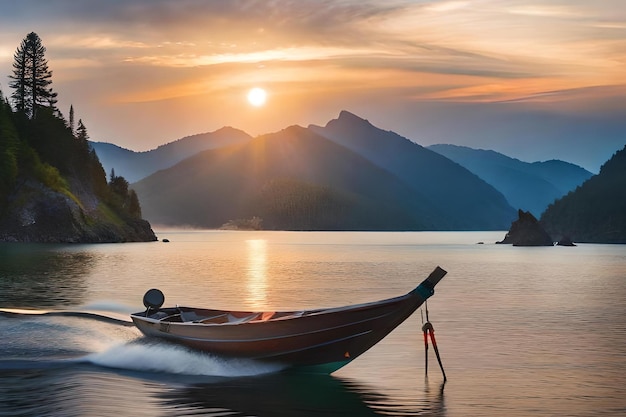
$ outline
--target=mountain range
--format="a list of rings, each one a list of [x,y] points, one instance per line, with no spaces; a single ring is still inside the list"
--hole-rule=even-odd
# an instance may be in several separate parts
[[[538,219],[550,203],[562,197],[593,176],[592,173],[576,165],[558,160],[528,163],[504,155],[491,150],[474,149],[467,147],[446,144],[430,145],[428,148],[443,155],[474,173],[501,192],[513,207],[531,212]]]
[[[179,225],[183,224],[198,227],[218,227],[232,219],[258,217],[263,218],[263,227],[269,229],[324,230],[502,230],[509,226],[516,213],[499,192],[463,167],[438,154],[394,133],[379,129],[359,117],[345,111],[325,126],[290,127],[279,132],[260,136],[240,144],[201,152],[167,169],[155,173],[132,185],[140,199],[145,217],[156,224]]]
[[[309,129],[351,150],[391,173],[414,190],[424,196],[423,201],[429,201],[443,221],[438,225],[445,230],[465,230],[479,228],[496,229],[508,224],[515,215],[510,206],[498,191],[473,175],[468,170],[453,163],[448,159],[415,143],[393,132],[379,129],[366,120],[346,111],[342,111],[337,119],[329,121],[325,127],[310,125]]]
[[[158,224],[183,224],[198,227],[216,228],[233,219],[259,217],[263,219],[263,227],[268,229],[329,230],[353,229],[412,230],[435,227],[437,220],[426,217],[429,211],[416,204],[409,188],[391,174],[344,148],[302,127],[293,126],[279,132],[258,137],[244,144],[201,152],[166,170],[160,171],[134,184],[148,218]]]
[[[109,173],[113,169],[117,175],[121,175],[130,182],[135,182],[159,170],[171,167],[178,162],[197,153],[208,149],[222,147],[237,143],[245,142],[253,138],[243,131],[230,127],[224,127],[213,132],[189,136],[163,145],[153,150],[142,152],[135,152],[110,143],[102,142],[91,142],[91,146],[96,152],[106,172]]]
[[[254,138],[242,131],[229,127],[210,133],[187,137],[147,152],[135,152],[105,143],[91,143],[106,168],[137,182],[131,186],[138,192],[145,217],[157,224],[215,228],[232,220],[258,217],[263,219],[263,228],[271,229],[330,230],[506,230],[515,218],[518,208],[529,210],[538,217],[548,205],[583,183],[593,174],[577,166],[561,161],[526,163],[495,152],[448,145],[436,145],[426,148],[391,131],[386,131],[347,111],[342,111],[337,118],[322,126],[310,125],[306,128],[297,126]]]

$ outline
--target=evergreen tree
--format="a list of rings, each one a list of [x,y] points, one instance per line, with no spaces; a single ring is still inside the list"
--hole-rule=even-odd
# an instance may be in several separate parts
[[[14,74],[8,77],[14,80],[9,83],[10,87],[15,89],[14,93],[11,95],[17,111],[21,113],[25,113],[27,108],[31,107],[27,102],[28,97],[26,88],[27,68],[27,48],[26,39],[24,39],[14,55],[14,64],[13,62]]]
[[[129,199],[128,208],[128,212],[133,216],[139,218],[142,216],[141,209],[138,197],[136,193],[133,189],[129,189],[128,201]]]
[[[48,62],[45,56],[46,49],[42,44],[41,40],[36,33],[31,32],[22,41],[14,55],[13,72],[9,86],[15,90],[11,97],[18,112],[25,114],[30,118],[35,118],[37,111],[37,107],[46,105],[54,110],[55,108],[57,93],[50,88],[52,73],[48,68]]]
[[[111,191],[121,198],[122,204],[123,206],[129,193],[129,183],[124,177],[120,176],[116,176],[110,181],[109,186]]]
[[[71,136],[75,138],[76,146],[75,152],[77,157],[81,159],[78,163],[87,167],[91,159],[90,156],[91,147],[88,141],[89,137],[87,129],[81,119],[79,119],[78,126],[76,130],[76,133]]]
[[[78,126],[75,134],[77,139],[81,142],[87,142],[89,138],[86,127],[85,126],[82,121],[82,119],[79,119]]]
[[[73,136],[74,135],[76,134],[75,128],[75,124],[74,113],[73,105],[70,106],[69,115],[69,126],[68,126]]]

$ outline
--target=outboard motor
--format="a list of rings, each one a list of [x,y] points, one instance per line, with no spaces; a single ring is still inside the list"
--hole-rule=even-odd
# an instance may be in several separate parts
[[[164,294],[158,289],[153,288],[147,291],[144,296],[143,299],[144,306],[146,307],[146,318],[149,314],[149,310],[156,310],[160,309],[164,302]]]

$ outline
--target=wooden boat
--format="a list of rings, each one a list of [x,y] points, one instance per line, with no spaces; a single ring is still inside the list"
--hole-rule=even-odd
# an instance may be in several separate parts
[[[438,267],[414,289],[405,295],[379,301],[340,307],[298,311],[257,312],[229,311],[178,306],[163,309],[164,295],[157,289],[150,289],[143,298],[147,311],[131,314],[131,318],[140,331],[149,336],[161,338],[203,351],[226,357],[247,358],[281,364],[286,367],[309,368],[318,372],[330,373],[344,366],[369,349],[386,336],[421,306],[425,300],[434,294],[434,287],[447,273]]]

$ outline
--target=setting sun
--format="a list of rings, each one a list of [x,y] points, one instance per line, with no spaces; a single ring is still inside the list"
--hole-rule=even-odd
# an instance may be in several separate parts
[[[247,99],[250,104],[256,107],[259,107],[265,104],[267,96],[267,94],[265,90],[259,87],[255,87],[250,90],[247,95]]]

